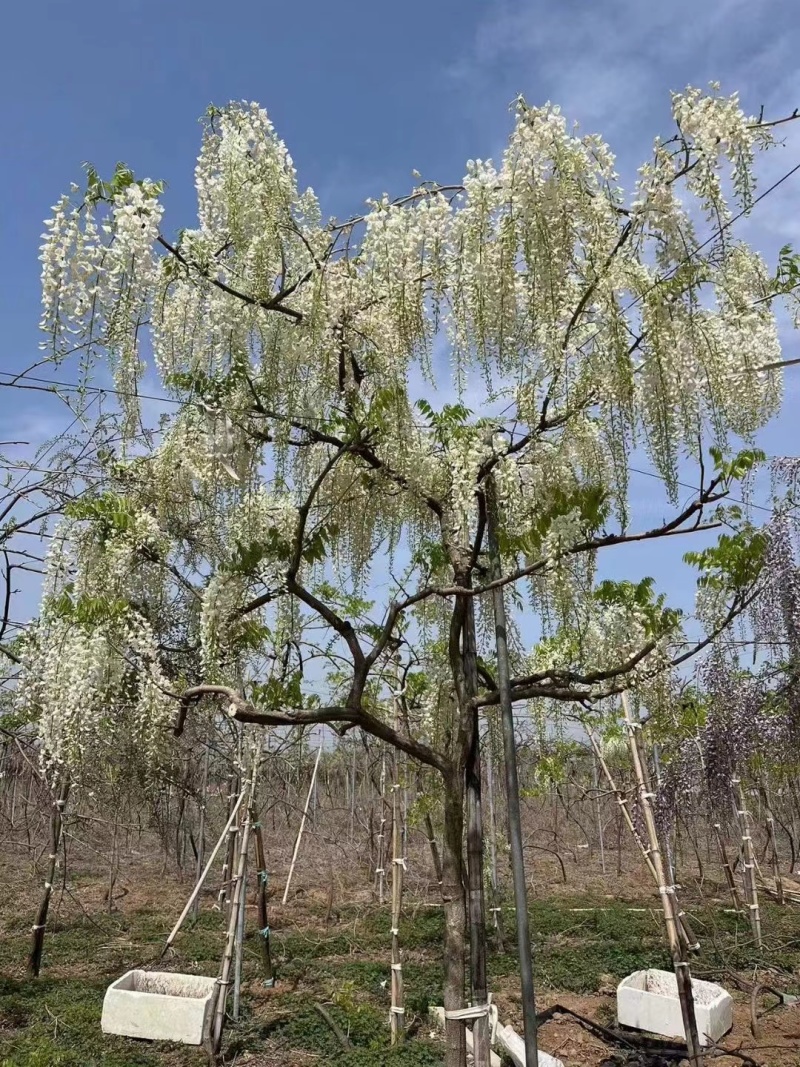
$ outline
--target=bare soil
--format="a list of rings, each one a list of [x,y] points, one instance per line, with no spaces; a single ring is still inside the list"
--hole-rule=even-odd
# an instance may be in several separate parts
[[[388,1051],[389,905],[375,902],[368,857],[344,850],[332,828],[310,830],[288,905],[279,903],[292,845],[287,834],[275,834],[270,850],[270,924],[279,984],[268,990],[261,979],[255,898],[248,898],[241,1019],[227,1030],[225,1065],[304,1067],[327,1063],[358,1067],[422,1067],[442,1061],[440,1038],[431,1039],[428,1006],[441,1002],[441,919],[427,853],[412,841],[402,932],[409,1040],[401,1054]],[[113,909],[107,903],[108,873],[104,850],[71,844],[54,896],[41,978],[31,981],[24,975],[30,928],[41,890],[42,871],[26,848],[3,846],[0,870],[0,1067],[199,1067],[207,1061],[200,1050],[103,1037],[98,1026],[104,990],[118,975],[135,966],[216,975],[223,944],[225,919],[216,906],[216,883],[202,893],[200,920],[180,934],[174,951],[160,962],[160,948],[192,888],[191,874],[177,872],[148,840],[129,843],[116,883]],[[562,852],[567,881],[558,861],[538,852],[531,901],[540,1012],[557,1003],[606,1028],[615,1026],[615,984],[631,970],[668,965],[657,896],[643,881],[631,856],[619,875],[601,876],[597,856]],[[800,907],[764,904],[765,945],[759,952],[744,919],[733,915],[722,887],[706,879],[681,897],[704,947],[693,963],[693,975],[722,983],[735,997],[734,1027],[719,1047],[731,1053],[712,1060],[723,1067],[754,1063],[761,1067],[800,1067],[800,1006],[781,1007],[767,994],[758,999],[757,1035],[752,1034],[749,987],[758,982],[800,993]],[[573,1017],[560,1013],[540,1026],[540,1045],[570,1067],[661,1067],[654,1053],[638,1059],[620,1043],[588,1029]],[[505,908],[505,952],[493,934],[489,962],[490,986],[502,1021],[522,1030],[522,1015],[513,945],[513,911]],[[313,1004],[326,1006],[354,1048],[346,1055]]]

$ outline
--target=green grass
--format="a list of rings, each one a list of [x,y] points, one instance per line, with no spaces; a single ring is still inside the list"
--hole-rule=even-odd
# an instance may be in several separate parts
[[[227,1030],[228,1063],[235,1053],[267,1051],[288,1066],[294,1053],[344,1067],[427,1067],[441,1063],[441,1048],[417,1037],[398,1050],[389,1049],[389,916],[384,908],[342,908],[338,922],[326,930],[323,913],[304,912],[305,929],[273,932],[273,953],[281,982],[266,998],[253,994],[259,973],[257,940],[252,932],[245,943],[245,992],[241,1022]],[[207,1062],[201,1051],[187,1047],[135,1042],[101,1036],[99,1023],[104,992],[113,977],[156,957],[173,917],[151,908],[108,916],[82,917],[55,925],[47,934],[42,977],[34,982],[23,978],[0,980],[0,1067],[199,1067]],[[660,916],[655,908],[631,912],[629,902],[573,897],[534,902],[531,911],[538,987],[545,990],[594,993],[639,968],[669,965]],[[766,903],[763,910],[764,950],[756,949],[746,920],[718,908],[693,907],[689,913],[704,950],[692,961],[695,974],[724,980],[726,966],[743,972],[766,964],[796,976],[800,970],[800,916],[796,910]],[[441,1002],[443,921],[438,908],[409,909],[401,925],[407,1018],[426,1018],[429,1005]],[[179,938],[171,970],[215,974],[225,933],[220,913],[208,912]],[[28,946],[29,920],[7,922],[0,943],[0,969],[20,973]],[[512,950],[500,955],[492,945],[489,956],[490,980],[513,979],[518,963]],[[326,1006],[354,1047],[346,1054],[313,1006],[315,999]],[[513,909],[503,910],[507,949],[514,944]]]
[[[177,1053],[169,1063],[192,1065],[202,1063],[195,1053],[162,1043],[149,1045],[101,1036],[99,1026],[103,997],[107,983],[67,979],[49,979],[43,977],[36,981],[0,981],[0,1019],[2,1026],[0,1041],[0,1066],[5,1067],[153,1067],[164,1062],[164,1054],[176,1048]]]

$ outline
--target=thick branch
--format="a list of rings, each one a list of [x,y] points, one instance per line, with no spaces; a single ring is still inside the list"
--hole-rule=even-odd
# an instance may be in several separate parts
[[[311,277],[313,271],[309,270],[305,275],[288,287],[284,287],[272,297],[266,300],[254,297],[235,289],[219,279],[215,278],[206,270],[186,258],[179,249],[167,241],[163,236],[159,235],[157,239],[158,243],[187,268],[195,271],[220,290],[234,297],[251,306],[259,307],[263,310],[277,312],[291,318],[296,322],[302,322],[303,315],[300,311],[284,306],[283,301],[295,291],[301,285]]]
[[[337,705],[314,710],[301,710],[285,712],[260,710],[244,699],[232,688],[220,685],[199,685],[186,690],[180,696],[172,694],[180,703],[174,730],[176,737],[182,733],[189,707],[205,696],[215,696],[225,698],[229,703],[228,715],[238,721],[263,725],[282,725],[292,727],[323,724],[348,724],[348,728],[358,727],[445,774],[450,769],[447,761],[427,745],[395,729],[363,708],[347,705]]]

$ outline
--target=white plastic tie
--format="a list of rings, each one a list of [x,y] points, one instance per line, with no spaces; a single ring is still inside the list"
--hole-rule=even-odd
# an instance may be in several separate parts
[[[407,863],[404,857],[392,859],[394,864],[401,865],[404,871],[407,871]]]
[[[643,792],[641,795],[643,800],[644,799],[655,799],[656,795],[656,794],[649,792]]]
[[[490,1014],[490,1004],[483,1004],[460,1009],[450,1010],[445,1010],[444,1015],[446,1019],[461,1021],[467,1021],[471,1019],[475,1019],[482,1018]]]
[[[395,936],[399,936],[399,929],[394,927],[390,929],[390,935]]]
[[[405,1008],[392,1005],[390,1010],[392,1014],[401,1015],[405,1015]]]
[[[402,964],[400,963],[392,963],[391,966],[391,970],[396,971],[401,971],[402,969]]]
[[[748,905],[748,906],[750,910],[758,910],[759,905],[754,903],[752,903]]]

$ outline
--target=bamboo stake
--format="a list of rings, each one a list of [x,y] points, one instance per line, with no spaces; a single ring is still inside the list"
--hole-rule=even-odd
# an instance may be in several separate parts
[[[247,886],[247,851],[245,850],[242,859],[243,872],[242,877],[242,885],[239,895],[236,930],[234,968],[234,986],[232,1016],[234,1021],[238,1021],[240,1012],[241,977],[242,973],[243,949]],[[251,828],[253,820],[251,811],[247,817]]]
[[[662,856],[666,861],[665,876],[668,880],[668,884],[673,888],[672,898],[677,924],[677,931],[683,946],[690,951],[699,951],[700,947],[694,934],[689,925],[685,912],[678,907],[675,866],[670,851],[669,840],[667,835]],[[642,729],[633,730],[633,740],[637,747],[639,755],[639,761],[646,790],[649,795],[654,795],[648,764]],[[657,768],[658,764],[657,754],[654,758]]]
[[[632,820],[630,812],[628,799],[622,790],[618,787],[604,758],[597,742],[593,735],[587,731],[592,747],[611,790],[615,795],[619,810],[634,839],[653,878],[657,881],[657,875],[648,850],[639,837]]]
[[[755,858],[749,821],[751,816],[747,809],[745,795],[739,777],[731,778],[731,784],[734,795],[734,805],[740,830],[743,859],[743,875],[751,927],[759,949],[762,948],[762,929],[755,871]]]
[[[648,837],[650,859],[657,876],[669,944],[674,966],[683,1020],[689,1060],[700,1067],[700,1051],[690,971],[678,930],[679,921],[674,886],[667,884],[664,866],[651,801],[653,795],[647,787],[640,748],[635,735],[642,725],[631,718],[626,692],[621,693],[624,721],[629,737],[629,747],[638,787],[639,799]]]
[[[229,914],[227,934],[220,975],[214,1016],[212,1049],[215,1054],[219,1053],[225,1021],[226,1004],[235,944],[240,918],[240,910],[244,908],[243,890],[245,868],[251,830],[251,821],[249,812],[246,808],[247,813],[244,820],[239,850],[236,875],[234,879],[233,898]],[[259,761],[258,753],[254,752],[252,770],[249,783],[243,785],[242,796],[253,796]]]
[[[228,834],[226,852],[222,870],[222,881],[217,900],[217,908],[222,909],[223,905],[227,904],[229,897],[228,893],[235,849],[235,838],[239,829],[229,817],[228,826]],[[242,796],[236,772],[232,770],[228,776],[229,787],[228,798],[228,810],[229,816],[238,805],[237,800]]]
[[[312,797],[321,756],[322,752],[321,743],[318,748],[310,785],[295,845],[288,875],[282,901],[283,906],[287,903],[289,890],[306,821]]]

